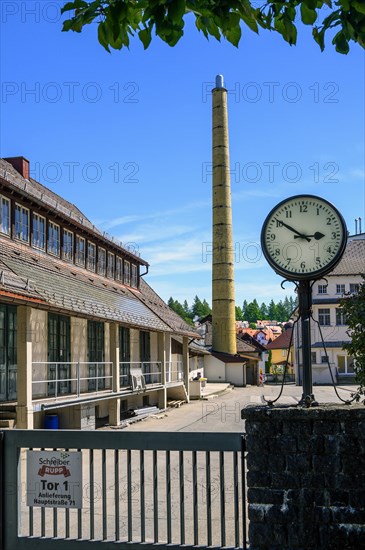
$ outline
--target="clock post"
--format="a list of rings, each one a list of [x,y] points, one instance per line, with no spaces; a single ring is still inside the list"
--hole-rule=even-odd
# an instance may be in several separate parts
[[[261,233],[261,243],[263,254],[270,265],[278,274],[295,283],[298,291],[299,317],[301,321],[303,380],[303,391],[301,403],[307,406],[316,405],[312,391],[311,336],[310,324],[312,313],[312,285],[315,280],[321,279],[334,268],[341,259],[346,246],[347,232],[345,221],[339,211],[329,201],[317,196],[304,194],[290,197],[282,201],[273,208],[264,221]]]
[[[311,329],[310,325],[312,301],[312,295],[311,282],[308,280],[300,280],[298,286],[298,298],[299,314],[301,318],[302,355],[302,360],[303,370],[302,374],[303,384],[303,392],[301,402],[301,404],[305,404],[308,406],[316,404],[313,393],[312,384],[312,373],[311,350]]]

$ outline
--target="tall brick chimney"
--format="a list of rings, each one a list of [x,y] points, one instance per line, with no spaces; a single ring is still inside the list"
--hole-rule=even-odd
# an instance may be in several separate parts
[[[12,157],[4,158],[4,160],[10,163],[25,179],[29,180],[29,167],[30,165],[29,160],[22,156],[18,157]]]
[[[212,153],[213,169],[213,249],[212,254],[213,258],[212,273],[212,347],[214,351],[236,354],[235,303],[232,223],[229,150],[228,131],[227,90],[224,88],[223,77],[219,74],[216,78],[216,87],[212,90],[213,102],[212,108],[213,112],[212,117],[213,149]]]

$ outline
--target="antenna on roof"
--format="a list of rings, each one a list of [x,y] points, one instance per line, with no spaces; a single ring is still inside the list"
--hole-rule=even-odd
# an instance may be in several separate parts
[[[363,233],[362,232],[362,227],[361,223],[362,219],[361,217],[358,218],[359,224],[359,234]]]

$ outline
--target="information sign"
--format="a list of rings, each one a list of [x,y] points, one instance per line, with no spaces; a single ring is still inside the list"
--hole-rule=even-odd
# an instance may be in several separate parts
[[[27,506],[71,508],[82,508],[82,452],[50,451],[29,451],[27,453]]]

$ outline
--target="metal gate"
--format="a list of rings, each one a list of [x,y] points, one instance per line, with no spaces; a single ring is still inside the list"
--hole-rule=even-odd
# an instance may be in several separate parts
[[[195,547],[246,548],[246,518],[244,436],[236,433],[146,432],[122,432],[110,431],[92,432],[44,430],[8,430],[0,433],[0,453],[2,480],[0,488],[1,524],[0,535],[4,550],[45,549],[114,548],[117,543],[122,548],[191,548]],[[82,509],[27,506],[26,499],[27,484],[26,472],[27,450],[82,451]]]

